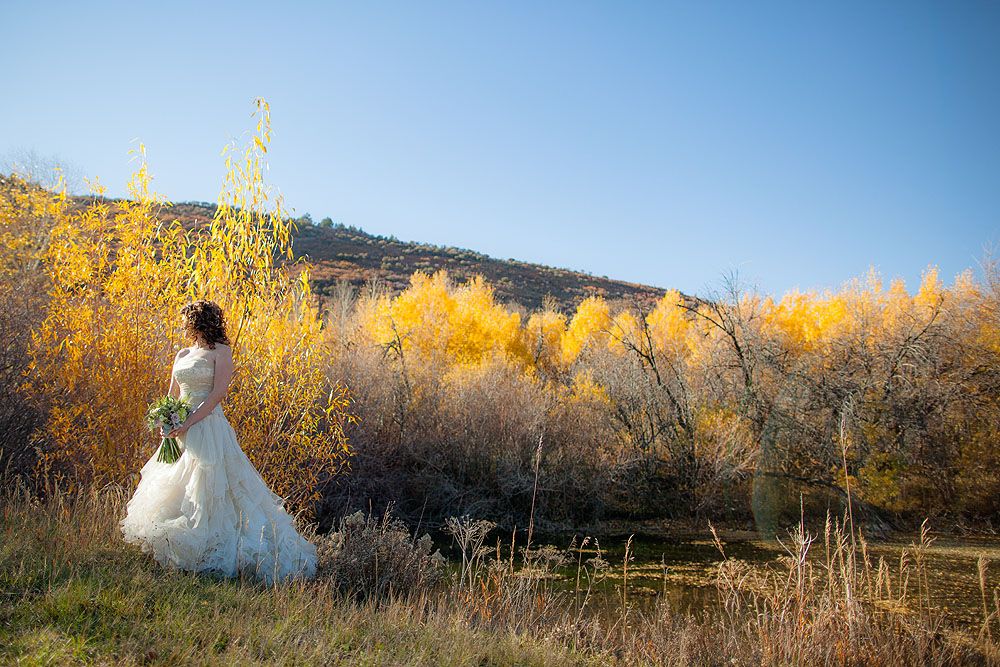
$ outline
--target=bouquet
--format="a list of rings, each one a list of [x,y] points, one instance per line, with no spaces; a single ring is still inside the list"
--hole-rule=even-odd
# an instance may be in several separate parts
[[[167,395],[153,402],[147,410],[146,421],[149,430],[159,430],[161,435],[179,427],[188,417],[192,410],[190,403],[186,398],[177,398]],[[182,455],[176,439],[164,437],[159,450],[157,461],[170,464],[176,462]]]

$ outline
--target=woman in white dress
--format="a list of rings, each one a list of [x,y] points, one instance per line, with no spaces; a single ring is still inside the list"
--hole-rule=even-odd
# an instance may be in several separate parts
[[[166,435],[178,438],[183,454],[174,464],[159,463],[155,452],[141,470],[141,480],[120,524],[126,541],[138,545],[165,567],[233,576],[244,571],[269,582],[314,575],[316,566],[316,547],[298,534],[280,499],[268,487],[240,447],[221,406],[233,375],[233,360],[221,308],[211,301],[198,301],[182,308],[184,330],[194,345],[178,352],[172,368],[170,394],[189,398],[194,410],[182,426]]]

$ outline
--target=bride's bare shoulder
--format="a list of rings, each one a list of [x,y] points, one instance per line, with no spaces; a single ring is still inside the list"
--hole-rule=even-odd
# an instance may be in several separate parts
[[[180,359],[186,356],[190,353],[191,349],[192,348],[182,348],[176,353],[175,358],[176,359]]]

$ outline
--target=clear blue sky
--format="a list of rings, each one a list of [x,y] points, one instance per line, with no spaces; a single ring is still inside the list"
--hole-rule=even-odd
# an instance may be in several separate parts
[[[223,144],[250,127],[251,99],[263,95],[272,105],[275,132],[270,176],[295,211],[406,239],[449,245],[700,293],[734,268],[766,292],[833,287],[874,265],[886,278],[903,277],[912,289],[927,265],[938,264],[945,279],[976,264],[987,243],[1000,243],[1000,2],[855,2],[851,3],[586,2],[124,3],[4,3],[0,9],[0,155],[22,147],[62,157],[122,194],[131,167],[127,153],[136,137],[146,143],[157,189],[173,200],[214,200],[219,190]]]

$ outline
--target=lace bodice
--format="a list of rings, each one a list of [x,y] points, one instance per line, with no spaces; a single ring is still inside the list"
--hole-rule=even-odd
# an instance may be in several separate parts
[[[213,388],[215,363],[213,356],[213,351],[194,347],[184,356],[175,360],[172,373],[180,388],[182,397],[189,397],[195,405],[206,398]]]

